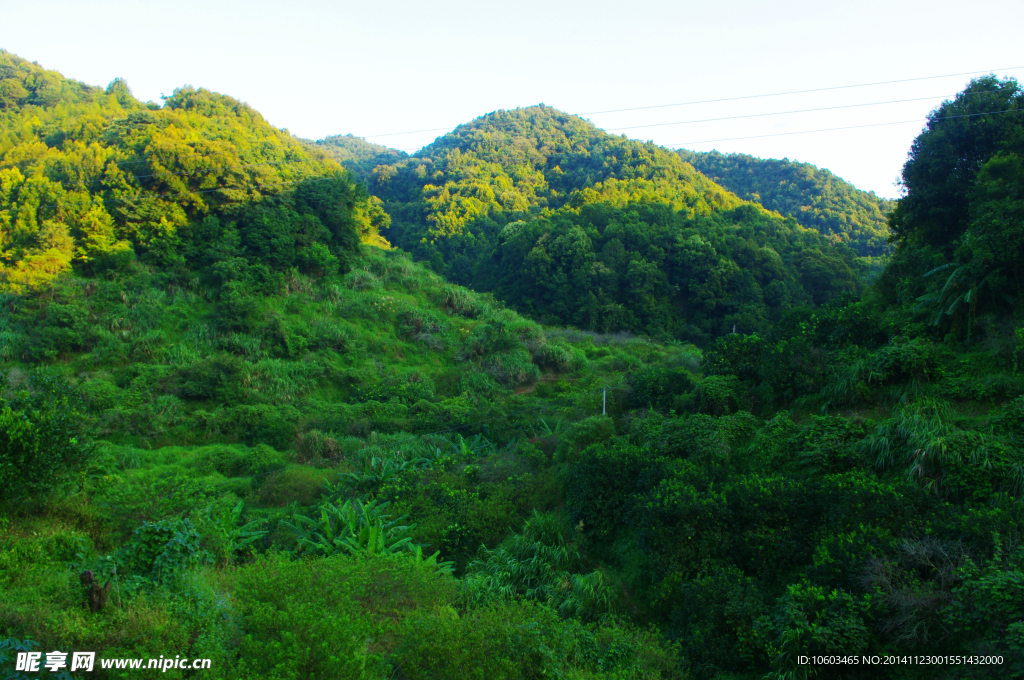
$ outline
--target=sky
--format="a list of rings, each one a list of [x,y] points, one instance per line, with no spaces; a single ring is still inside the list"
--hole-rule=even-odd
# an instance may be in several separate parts
[[[412,152],[458,125],[488,112],[543,103],[584,117],[607,131],[676,148],[740,153],[812,163],[882,197],[898,197],[897,177],[928,112],[963,88],[971,78],[989,72],[1024,80],[1024,54],[1018,41],[1024,6],[1019,0],[849,2],[720,0],[713,2],[570,2],[528,0],[516,3],[384,0],[376,2],[205,2],[0,0],[0,48],[86,83],[103,86],[122,76],[139,99],[156,101],[185,84],[225,93],[258,109],[270,123],[309,140],[347,133]]]

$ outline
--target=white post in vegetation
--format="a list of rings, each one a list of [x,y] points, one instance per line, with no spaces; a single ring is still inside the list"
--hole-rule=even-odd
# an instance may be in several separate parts
[[[606,415],[606,392],[607,392],[606,388],[603,388],[602,412],[602,415]]]

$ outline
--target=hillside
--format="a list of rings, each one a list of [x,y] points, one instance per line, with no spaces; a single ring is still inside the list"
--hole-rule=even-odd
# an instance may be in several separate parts
[[[371,180],[373,169],[379,166],[391,164],[409,157],[405,152],[368,142],[364,139],[349,134],[331,136],[315,141],[303,140],[323,151],[352,173],[354,177],[365,184]]]
[[[454,281],[493,293],[512,307],[546,323],[610,332],[625,330],[700,342],[735,329],[745,332],[764,331],[788,310],[861,290],[864,269],[854,252],[798,225],[794,219],[782,219],[716,185],[668,150],[607,134],[586,121],[543,106],[491,113],[452,131],[407,160],[376,167],[370,187],[392,218],[387,237]]]
[[[269,126],[250,107],[203,89],[180,89],[161,106],[136,102],[123,82],[92,89],[0,53],[0,92],[11,93],[0,116],[0,240],[3,258],[0,328],[0,665],[4,677],[42,677],[16,669],[17,653],[95,650],[96,669],[70,677],[128,678],[139,674],[112,659],[159,659],[166,677],[415,680],[452,677],[632,679],[843,678],[1024,677],[1024,428],[1023,231],[1021,94],[1016,82],[983,79],[932,115],[903,172],[908,192],[895,209],[895,253],[879,283],[863,288],[850,250],[728,193],[674,156],[608,136],[551,110],[502,112],[439,140],[435,151],[376,168],[374,182],[394,183],[387,214],[335,160]],[[623,256],[628,310],[643,330],[671,329],[663,342],[597,320],[595,330],[539,325],[490,294],[455,285],[382,238],[403,242],[418,228],[438,270],[452,253],[471,255],[497,226],[501,241],[491,276],[538,282],[572,296],[573,276],[603,271]],[[928,658],[929,664],[801,664],[800,658]],[[706,290],[664,291],[679,266],[698,271]],[[568,314],[554,305],[577,301],[526,290],[536,316]],[[975,91],[992,92],[977,111],[1008,113],[969,117]],[[681,306],[645,317],[660,295]],[[702,349],[677,339],[706,332]],[[550,158],[573,182],[559,185]],[[735,307],[737,333],[723,332]],[[458,212],[481,204],[487,216]],[[203,671],[179,664],[208,659]],[[588,261],[586,242],[603,244]],[[773,308],[771,288],[787,292]]]
[[[467,603],[452,572],[464,573],[481,545],[495,547],[530,517],[551,524],[558,483],[549,444],[570,423],[600,411],[603,385],[620,384],[627,370],[686,352],[628,338],[573,338],[545,330],[491,299],[444,282],[377,236],[387,217],[335,161],[266,124],[258,113],[228,97],[186,87],[159,105],[138,103],[121,80],[104,90],[78,84],[3,52],[0,91],[14,94],[0,115],[0,241],[2,245],[0,346],[0,668],[13,674],[13,651],[37,648],[99,649],[101,655],[212,658],[214,677],[265,677],[287,666],[303,677],[347,677],[359,667],[372,677],[433,675],[439,647],[464,650],[467,636],[492,645],[511,620],[545,626],[465,663],[531,669],[541,662],[553,672],[669,672],[679,664],[669,645],[632,624],[606,619],[609,587],[595,587],[590,563],[568,564],[581,579],[580,597],[598,594],[606,603],[598,628],[588,628],[532,600],[504,601],[497,585],[477,589],[477,603]],[[594,649],[586,656],[540,654],[569,636]],[[271,600],[293,614],[268,620],[260,613]],[[97,667],[97,677],[120,677],[124,672]],[[336,589],[312,585],[326,577]]]
[[[800,224],[848,245],[863,257],[877,257],[889,254],[891,249],[887,242],[889,233],[886,215],[893,209],[895,202],[877,197],[873,192],[864,192],[826,170],[807,163],[800,163],[787,160],[763,159],[743,154],[722,154],[716,151],[702,153],[679,150],[680,157],[713,180],[744,199],[758,203],[768,209],[797,220]]]

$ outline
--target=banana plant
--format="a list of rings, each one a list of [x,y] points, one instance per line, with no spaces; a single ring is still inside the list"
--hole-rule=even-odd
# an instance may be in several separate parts
[[[319,520],[294,512],[292,522],[281,523],[295,534],[298,545],[297,554],[308,552],[323,556],[342,554],[355,555],[408,555],[417,564],[447,574],[453,573],[454,562],[438,560],[440,550],[426,558],[423,551],[424,544],[414,544],[410,535],[416,524],[403,525],[404,516],[392,520],[384,511],[389,504],[372,501],[364,503],[357,499],[349,499],[339,506],[336,502],[321,503]]]
[[[544,418],[538,418],[539,426],[530,425],[534,437],[544,437],[559,434],[564,428],[564,422],[560,419],[554,419],[553,423],[549,424]]]
[[[335,502],[325,502],[320,505],[318,520],[295,512],[292,523],[282,522],[284,526],[296,535],[299,554],[307,551],[326,556],[342,553],[349,554],[371,554],[394,553],[409,549],[412,540],[409,534],[415,525],[402,525],[405,516],[392,520],[384,511],[389,503],[362,502],[358,499],[348,499],[340,506]]]
[[[362,499],[370,498],[378,492],[380,488],[397,475],[413,467],[423,467],[430,462],[425,458],[419,458],[404,460],[394,457],[373,456],[361,470],[356,472],[343,473],[339,475],[339,484],[328,489],[328,500],[334,501],[348,490],[354,490]]]

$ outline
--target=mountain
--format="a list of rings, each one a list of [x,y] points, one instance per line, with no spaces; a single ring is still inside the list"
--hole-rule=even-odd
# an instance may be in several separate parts
[[[863,257],[877,257],[889,254],[887,215],[895,206],[895,202],[877,197],[873,192],[864,192],[826,170],[807,163],[800,163],[787,160],[763,159],[743,154],[722,154],[716,151],[702,153],[680,150],[679,156],[707,176],[744,199],[758,203],[768,209],[797,220],[802,226],[814,229],[834,240],[848,245]]]
[[[407,153],[384,146],[371,143],[362,138],[350,134],[330,136],[316,141],[303,140],[323,151],[352,173],[355,177],[365,184],[370,180],[373,169],[381,165],[388,165],[408,157]]]
[[[907,678],[935,677],[937,665],[802,664],[807,659],[941,659],[949,677],[1010,678],[1024,674],[1019,614],[1024,608],[1024,392],[1020,262],[1024,261],[1021,96],[1017,82],[982,78],[931,116],[903,168],[907,193],[894,210],[895,251],[880,280],[864,288],[852,250],[723,189],[674,154],[607,135],[552,109],[499,112],[461,128],[420,155],[375,167],[368,177],[391,210],[324,152],[271,127],[253,109],[222,94],[182,87],[162,106],[135,101],[123,80],[95,89],[4,53],[0,55],[0,255],[0,674],[17,678],[66,661],[64,651],[95,650],[95,678],[124,678],[114,661],[153,659],[178,678],[196,659],[208,678],[640,678]],[[457,286],[381,237],[383,233],[418,250],[433,268],[479,277],[494,293]],[[599,304],[573,328],[544,326],[501,303],[500,295],[542,319],[569,318],[593,292]]]
[[[584,120],[543,105],[489,114],[453,130],[410,158],[374,168],[369,186],[392,218],[386,236],[456,282],[493,293],[511,306],[546,323],[603,331],[628,330],[701,342],[732,330],[765,330],[787,310],[801,305],[820,303],[861,290],[864,268],[853,251],[720,187],[668,149],[607,134]]]
[[[115,79],[105,91],[77,84],[4,52],[0,56],[0,88],[7,93],[0,119],[0,284],[13,292],[39,286],[75,266],[90,271],[121,268],[137,256],[140,262],[167,267],[192,266],[234,256],[280,269],[291,266],[306,270],[348,266],[348,257],[359,240],[374,243],[383,215],[335,162],[268,124],[256,111],[233,99],[201,89],[179,88],[161,106],[137,102],[123,81]]]

